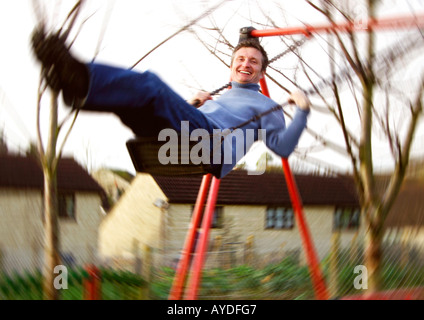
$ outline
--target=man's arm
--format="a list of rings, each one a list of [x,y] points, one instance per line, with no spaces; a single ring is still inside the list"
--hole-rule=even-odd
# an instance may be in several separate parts
[[[294,90],[291,94],[288,100],[288,103],[295,104],[298,108],[289,126],[286,128],[283,113],[273,113],[263,119],[261,124],[262,128],[266,128],[266,145],[274,152],[280,156],[286,158],[292,153],[296,146],[302,133],[306,126],[307,121],[307,117],[310,112],[311,103],[307,96],[301,90]]]

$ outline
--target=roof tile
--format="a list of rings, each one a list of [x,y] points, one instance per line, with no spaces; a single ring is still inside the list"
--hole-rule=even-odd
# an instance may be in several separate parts
[[[278,205],[290,205],[291,203],[289,194],[286,185],[283,173],[268,173],[260,175],[249,175],[247,171],[239,170],[234,170],[221,180],[217,203],[222,204],[242,204],[253,205],[257,204]],[[358,206],[358,200],[353,179],[349,177],[340,176],[336,177],[304,175],[295,175],[295,179],[304,205],[347,205]],[[162,176],[154,176],[155,180],[168,198],[171,203],[194,203],[202,180],[202,176],[174,176],[170,177]]]
[[[15,155],[0,155],[0,187],[26,188],[35,189],[43,189],[44,181],[43,174],[40,166],[34,158]],[[57,179],[58,189],[64,191],[77,191],[103,192],[102,188],[97,183],[75,160],[70,158],[63,158],[59,161]]]

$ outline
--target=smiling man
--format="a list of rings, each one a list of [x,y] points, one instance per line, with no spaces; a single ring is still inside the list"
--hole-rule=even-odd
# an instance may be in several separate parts
[[[266,69],[268,62],[266,53],[263,50],[261,46],[250,47],[251,42],[242,42],[234,52],[232,59],[231,66],[231,74],[233,81],[243,84],[252,83],[258,83],[260,79],[264,77]]]
[[[237,47],[233,50],[233,54],[231,60],[231,80],[241,84],[255,83],[259,83],[260,79],[264,77],[268,63],[268,58],[266,53],[262,46],[255,40],[246,40],[239,43]],[[199,106],[203,105],[204,102],[208,100],[212,100],[212,97],[209,93],[201,91],[196,94],[190,101],[191,104]]]
[[[210,173],[219,178],[224,177],[249,150],[253,142],[261,138],[272,151],[283,157],[288,157],[294,149],[306,125],[310,107],[310,100],[300,91],[295,91],[289,96],[289,101],[297,105],[298,109],[290,125],[286,126],[283,112],[279,111],[269,113],[264,116],[257,116],[275,107],[277,103],[260,93],[259,81],[264,76],[268,61],[267,54],[257,40],[246,40],[239,43],[233,52],[231,63],[232,88],[213,101],[209,93],[199,92],[190,102],[196,101],[196,107],[186,101],[152,72],[138,72],[97,63],[81,63],[69,51],[65,43],[55,35],[46,36],[42,30],[35,30],[32,39],[32,46],[37,59],[41,62],[48,85],[57,91],[61,91],[66,104],[82,110],[98,112],[111,112],[120,117],[121,121],[133,131],[136,136],[145,137],[156,137],[163,129],[171,129],[180,132],[186,131],[190,136],[195,130],[200,129],[209,133],[211,137],[217,132],[224,132],[235,127],[244,139],[227,139],[220,145],[221,157],[218,161],[213,157],[215,144],[210,143],[211,159]],[[229,151],[232,157],[226,157],[230,161],[222,161]],[[188,128],[182,128],[182,123],[187,124]]]

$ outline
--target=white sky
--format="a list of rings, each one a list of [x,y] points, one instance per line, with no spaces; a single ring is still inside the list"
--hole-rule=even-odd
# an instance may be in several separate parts
[[[97,61],[125,67],[129,67],[154,46],[205,10],[221,1],[169,0],[141,1],[134,0],[87,0],[80,17],[84,18],[93,15],[85,24],[72,50],[82,59],[88,61],[92,59],[109,8],[113,8],[105,33]],[[50,26],[58,27],[75,1],[46,0],[42,1],[20,0],[0,0],[0,42],[2,46],[0,64],[0,128],[4,133],[10,149],[14,151],[26,149],[30,140],[36,140],[36,97],[39,78],[39,66],[35,62],[30,51],[29,39],[36,20],[31,2],[41,2],[48,15],[47,19]],[[137,70],[149,69],[155,71],[182,96],[188,98],[198,89],[213,90],[225,84],[229,77],[227,68],[207,52],[190,33],[184,32],[157,50],[137,66]],[[134,135],[113,116],[107,115],[81,113],[65,147],[65,154],[73,156],[83,165],[93,169],[104,166],[135,172],[124,143]],[[251,25],[251,21],[263,16],[256,6],[259,2],[263,11],[275,15],[279,26],[299,26],[303,21],[312,24],[321,21],[321,17],[302,1],[235,0],[227,2],[212,15],[218,26],[225,27],[225,34],[233,44],[237,44],[239,28]],[[424,12],[424,3],[418,0],[402,1],[404,13]],[[275,47],[272,39],[266,38],[262,41],[271,57],[287,48]],[[384,14],[399,13],[399,1],[384,1]],[[288,95],[269,83],[272,98],[281,103]],[[319,131],[334,135],[335,127],[330,122],[319,125]],[[320,157],[326,162],[335,163],[336,154],[321,155],[317,153],[314,157]],[[201,21],[200,25],[211,26],[209,16]],[[43,127],[47,126],[48,115],[43,111]],[[66,114],[66,107],[60,106],[60,118]],[[254,156],[262,153],[263,149],[257,148]],[[423,139],[423,134],[419,133],[417,139]],[[281,5],[281,9],[275,6],[275,1]],[[43,110],[48,109],[46,100]],[[317,67],[327,68],[318,63]],[[254,26],[259,30],[263,26]],[[312,53],[311,60],[316,60]],[[418,67],[424,66],[420,61]]]

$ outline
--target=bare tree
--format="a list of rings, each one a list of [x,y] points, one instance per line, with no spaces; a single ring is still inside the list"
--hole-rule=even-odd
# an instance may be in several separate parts
[[[58,137],[61,130],[71,114],[65,118],[63,122],[59,124],[58,109],[58,104],[59,92],[52,89],[50,94],[48,133],[46,145],[42,140],[40,114],[42,103],[42,99],[46,92],[47,86],[44,80],[46,70],[42,70],[39,84],[37,108],[37,155],[42,168],[44,179],[44,226],[45,230],[44,251],[43,282],[43,293],[44,299],[55,300],[60,298],[59,290],[54,287],[55,267],[61,264],[60,253],[60,234],[58,221],[59,211],[57,184],[57,169],[65,143],[71,131],[76,119],[78,112],[74,113],[73,120],[65,135],[61,146],[58,146]],[[83,1],[78,1],[70,12],[63,25],[58,31],[58,35],[64,39],[67,38],[74,24],[80,10]],[[35,32],[44,32],[44,18],[40,11],[39,3],[34,3],[35,12],[38,13],[38,25]]]
[[[382,243],[384,232],[384,222],[398,194],[408,166],[411,148],[419,117],[422,111],[422,98],[424,87],[424,70],[420,70],[419,80],[415,90],[415,96],[411,97],[397,89],[396,81],[400,74],[395,69],[411,67],[408,62],[414,61],[414,52],[423,45],[422,35],[418,32],[399,42],[390,45],[383,53],[379,53],[376,42],[376,31],[368,27],[361,45],[358,34],[361,30],[353,29],[345,36],[338,32],[334,33],[334,43],[329,44],[329,58],[332,73],[331,86],[334,108],[327,97],[320,96],[333,114],[342,129],[346,150],[350,157],[366,229],[365,250],[365,262],[368,272],[368,286],[370,291],[382,290]],[[374,151],[374,137],[378,133],[389,145],[394,166],[394,170],[388,183],[383,189],[376,182]],[[313,7],[326,16],[331,23],[335,23],[334,16],[339,14],[348,22],[355,24],[355,17],[343,1],[329,1],[322,1],[320,7],[310,2]],[[360,125],[359,133],[348,128],[350,120],[345,116],[347,107],[351,106],[341,94],[341,87],[347,83],[351,89],[350,100],[355,101]],[[365,19],[371,22],[375,19],[379,0],[366,0],[366,7],[368,14]],[[335,50],[341,53],[347,67],[344,77],[337,77]],[[398,127],[394,126],[397,112],[402,112],[403,118]],[[405,129],[400,131],[400,125]],[[344,78],[344,83],[339,82]]]

